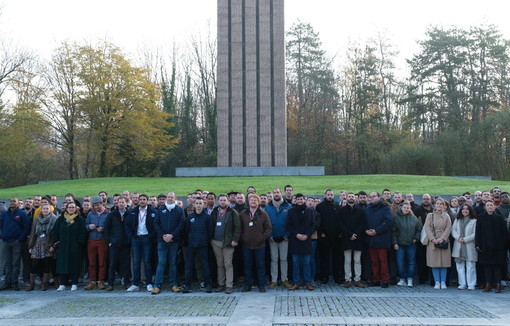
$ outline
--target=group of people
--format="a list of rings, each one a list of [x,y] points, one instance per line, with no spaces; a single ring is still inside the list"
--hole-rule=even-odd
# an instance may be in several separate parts
[[[338,202],[332,189],[325,190],[323,199],[293,193],[291,185],[260,194],[250,186],[247,191],[216,195],[212,192],[198,190],[187,195],[187,205],[178,200],[174,192],[153,196],[125,191],[112,197],[112,203],[104,190],[94,197],[86,196],[80,201],[68,193],[60,205],[57,196],[36,196],[23,200],[13,197],[0,217],[1,249],[5,281],[0,290],[19,290],[18,281],[22,264],[26,291],[34,291],[38,276],[42,292],[53,285],[61,292],[70,284],[72,292],[77,290],[80,277],[88,276],[89,282],[83,289],[113,291],[119,277],[126,291],[139,291],[142,285],[153,295],[161,292],[164,279],[168,278],[170,291],[188,293],[192,291],[193,281],[197,279],[204,291],[232,293],[235,285],[239,285],[241,292],[251,291],[255,285],[261,293],[279,285],[294,291],[299,289],[314,290],[316,280],[323,284],[333,281],[346,287],[386,286],[393,285],[413,287],[415,277],[422,284],[430,281],[435,289],[445,289],[456,279],[459,289],[475,290],[478,285],[485,293],[494,289],[499,294],[508,275],[507,265],[510,195],[498,189],[453,197],[448,201],[424,193],[419,204],[415,204],[413,195],[389,191],[366,193],[339,192]]]

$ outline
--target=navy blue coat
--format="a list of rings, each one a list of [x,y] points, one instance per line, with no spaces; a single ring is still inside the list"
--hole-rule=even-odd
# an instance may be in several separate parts
[[[184,212],[181,207],[175,206],[170,212],[165,205],[163,205],[158,208],[158,212],[154,221],[153,227],[156,233],[158,243],[159,242],[164,242],[162,236],[165,234],[170,234],[174,236],[173,241],[177,243],[180,239],[181,235],[184,225]]]
[[[375,205],[371,204],[367,206],[365,210],[367,219],[367,230],[372,229],[376,231],[376,236],[367,236],[368,242],[369,247],[380,248],[391,248],[392,236],[391,232],[392,230],[393,221],[389,205],[382,204],[382,201]]]
[[[126,221],[130,211],[128,210],[124,213],[123,220],[121,217],[120,210],[116,209],[109,213],[105,222],[104,231],[105,238],[107,242],[112,244],[112,246],[120,247],[121,246],[128,246],[131,242],[131,238],[127,234],[126,225]]]
[[[195,248],[204,247],[208,246],[210,241],[212,237],[212,228],[211,219],[209,215],[203,210],[199,215],[195,212],[189,215],[185,220],[184,225],[185,223],[186,246]]]
[[[1,213],[0,218],[0,236],[4,242],[8,243],[12,243],[16,241],[21,241],[26,240],[30,232],[30,222],[28,217],[24,210],[17,208],[13,210],[9,209]]]
[[[126,220],[126,228],[127,236],[131,239],[137,237],[137,232],[139,221],[139,206],[137,206],[131,210]],[[145,221],[146,227],[149,233],[150,238],[153,239],[156,237],[156,232],[154,226],[154,222],[158,214],[158,212],[152,206],[148,205],[146,209],[147,209],[147,213]]]

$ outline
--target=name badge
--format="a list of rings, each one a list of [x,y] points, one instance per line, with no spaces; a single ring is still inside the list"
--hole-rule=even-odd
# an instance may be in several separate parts
[[[250,227],[254,225],[254,223],[253,222],[249,222],[249,224],[248,224]]]
[[[194,221],[195,223],[195,219],[193,218],[189,221],[193,223]]]
[[[220,226],[223,224],[221,222],[217,222],[216,225],[216,226]]]

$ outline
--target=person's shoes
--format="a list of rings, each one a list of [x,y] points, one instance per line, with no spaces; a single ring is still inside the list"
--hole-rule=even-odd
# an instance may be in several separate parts
[[[310,284],[306,284],[305,288],[307,289],[305,290],[312,291],[314,290],[314,286],[313,285],[309,283]]]
[[[457,288],[460,290],[465,290],[466,289],[466,285],[459,285]]]
[[[110,285],[106,288],[106,291],[110,292],[114,290],[114,287]]]
[[[283,281],[281,284],[281,286],[282,286],[288,289],[291,287],[290,283],[286,280],[287,281]]]
[[[71,291],[77,291],[78,290],[78,286],[75,284],[74,283],[71,287]]]
[[[4,284],[1,288],[0,286],[0,291],[8,290],[12,288],[12,284],[8,283]]]
[[[501,283],[498,282],[496,285],[495,289],[495,293],[501,293],[502,291],[502,287]]]
[[[97,287],[99,290],[103,290],[106,289],[106,286],[104,282],[103,281],[99,281]]]
[[[382,282],[381,285],[382,288],[388,288],[389,287],[389,283],[387,282]]]
[[[224,292],[226,293],[224,294],[232,294],[233,292],[233,288],[231,287],[226,287]]]
[[[250,286],[244,286],[241,290],[241,292],[247,292],[251,291],[252,287]]]
[[[205,282],[200,282],[200,288],[202,288],[202,289],[206,287]]]
[[[287,289],[290,291],[298,290],[299,288],[299,284],[295,284],[291,286]]]
[[[185,286],[184,285],[181,289],[181,293],[185,294],[187,293],[191,293],[192,291],[189,287]]]
[[[404,279],[400,279],[398,283],[397,282],[397,286],[405,286],[407,285],[405,280]]]
[[[447,289],[447,286],[445,282],[441,282],[440,285],[440,289],[445,290]]]
[[[218,286],[218,287],[214,289],[214,292],[218,293],[219,292],[224,292],[225,290],[225,286],[221,286],[222,285]]]
[[[351,281],[346,281],[343,285],[344,288],[350,288],[352,285]]]
[[[396,285],[397,283],[397,278],[391,278],[390,283],[390,285]]]
[[[140,291],[139,290],[139,286],[133,285],[132,285],[125,291],[130,292]]]
[[[441,288],[441,286],[439,282],[435,282],[434,289],[436,289],[436,290]]]
[[[269,288],[274,288],[278,286],[277,282],[271,282],[269,286]]]
[[[152,291],[151,290],[151,295],[156,295],[160,293],[161,291],[162,290],[158,287],[154,287]]]
[[[204,292],[208,293],[212,293],[212,288],[210,286],[206,286],[204,289]]]
[[[474,291],[475,290],[475,286],[468,286],[467,290],[470,291]]]
[[[265,287],[263,286],[259,286],[259,292],[261,293],[265,293],[266,291]]]
[[[83,288],[86,290],[91,290],[95,289],[97,285],[96,282],[92,282],[94,281],[90,282]]]
[[[326,284],[330,281],[326,278],[321,278],[320,282],[322,283],[320,284]]]
[[[65,290],[65,285],[60,285],[57,289],[58,292],[61,292]]]
[[[154,288],[152,284],[148,284],[147,287],[146,286],[148,292],[151,292],[153,289]]]
[[[181,288],[179,288],[179,287],[175,285],[171,287],[172,292],[177,293],[181,292]]]
[[[407,282],[407,286],[412,288],[413,286],[413,280],[412,278],[408,278]]]
[[[340,278],[335,278],[334,281],[336,284],[343,284],[343,280]]]
[[[19,291],[20,289],[18,285],[19,284],[13,284],[12,286],[12,290],[15,291]]]
[[[381,282],[369,282],[368,285],[370,287],[380,286],[381,284]]]
[[[356,287],[362,288],[366,288],[366,285],[360,281],[356,281],[355,284]]]

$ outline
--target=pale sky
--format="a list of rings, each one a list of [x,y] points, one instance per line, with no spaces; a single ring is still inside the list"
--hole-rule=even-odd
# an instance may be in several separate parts
[[[36,52],[43,58],[49,58],[53,49],[63,40],[88,41],[107,38],[130,54],[135,55],[138,49],[146,47],[170,50],[173,43],[186,42],[192,34],[207,34],[209,30],[216,35],[216,0],[77,0],[0,0],[2,11],[0,18],[0,37],[14,42]],[[427,27],[431,25],[467,27],[484,23],[497,25],[506,38],[510,39],[510,20],[508,16],[508,2],[491,0],[431,0],[427,1],[397,0],[359,0],[355,1],[325,0],[285,0],[285,22],[287,30],[297,19],[310,23],[319,34],[328,55],[342,59],[350,41],[362,41],[371,37],[376,37],[379,32],[386,33],[400,52],[397,65],[404,66],[404,61],[417,51],[416,41],[423,39]]]

